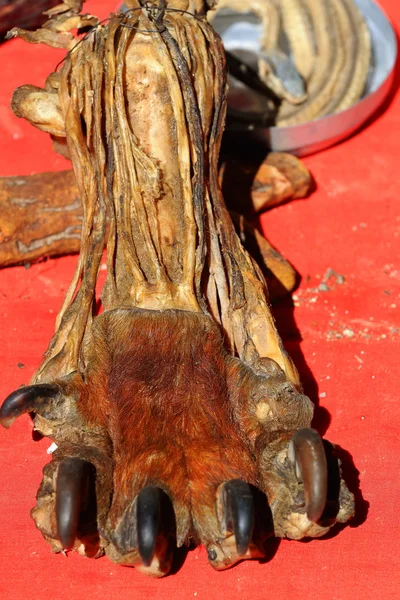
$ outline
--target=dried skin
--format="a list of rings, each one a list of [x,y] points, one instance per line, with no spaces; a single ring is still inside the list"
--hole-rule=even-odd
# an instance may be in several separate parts
[[[257,16],[262,33],[260,40],[260,52],[257,69],[258,76],[281,102],[276,116],[273,111],[267,111],[268,105],[264,97],[264,111],[280,127],[299,125],[347,109],[359,101],[365,91],[372,58],[371,47],[371,36],[363,14],[355,0],[220,0],[217,10],[227,9],[237,14],[243,13]],[[290,93],[292,75],[284,74],[288,67],[291,63],[297,73],[296,93]],[[246,63],[253,64],[254,54],[244,51],[241,69],[245,69]],[[240,73],[233,73],[236,78],[247,83]],[[242,111],[238,111],[240,118],[246,118]],[[281,68],[276,70],[276,64],[281,64]],[[235,49],[236,54],[240,57],[240,51]]]
[[[57,321],[57,328],[43,362],[33,380],[37,387],[10,395],[1,409],[0,417],[6,427],[23,411],[35,411],[35,428],[54,439],[59,448],[46,472],[33,515],[37,525],[56,552],[62,549],[54,500],[67,492],[57,486],[66,459],[80,459],[72,465],[91,465],[96,475],[82,507],[82,515],[91,505],[90,498],[96,498],[96,518],[82,521],[81,514],[72,514],[74,549],[91,557],[105,552],[114,562],[133,565],[156,577],[170,569],[173,547],[193,540],[207,545],[211,565],[221,570],[244,558],[263,556],[267,537],[272,534],[296,538],[323,535],[337,519],[346,520],[352,515],[352,503],[344,483],[331,515],[324,514],[325,496],[317,485],[314,522],[309,520],[308,485],[323,466],[319,459],[305,467],[304,482],[299,478],[289,450],[293,433],[300,428],[307,442],[313,410],[310,400],[301,393],[297,371],[283,348],[270,313],[266,285],[260,270],[242,247],[222,198],[218,180],[217,164],[226,108],[226,71],[222,43],[202,16],[146,10],[132,11],[128,17],[112,16],[108,25],[94,32],[70,54],[61,71],[58,94],[68,147],[83,204],[82,242],[77,270]],[[254,498],[255,525],[248,519],[246,546],[238,542],[243,513],[231,519],[233,502],[242,507],[245,499]],[[96,286],[103,249],[107,249],[108,276],[102,292],[103,314],[95,316]],[[160,500],[159,508],[141,517],[143,493]],[[200,1],[184,5],[202,15],[207,7]],[[54,399],[42,396],[49,384],[55,387]],[[141,539],[150,531],[151,545],[144,551]],[[239,494],[228,502],[227,489]]]
[[[244,214],[251,212],[260,212],[272,208],[292,199],[303,198],[308,195],[312,187],[312,178],[310,173],[300,160],[291,155],[283,153],[269,153],[266,159],[257,167],[254,162],[234,159],[224,163],[220,171],[221,186],[228,206]]]

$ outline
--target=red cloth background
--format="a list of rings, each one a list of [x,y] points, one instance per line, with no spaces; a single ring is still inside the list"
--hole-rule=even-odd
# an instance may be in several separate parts
[[[336,600],[400,598],[399,559],[400,443],[399,360],[400,342],[400,234],[399,171],[400,101],[394,90],[385,107],[360,133],[341,145],[305,159],[319,186],[311,198],[282,206],[261,217],[262,225],[273,243],[290,259],[303,278],[292,307],[288,300],[275,310],[280,330],[301,371],[307,392],[318,405],[315,423],[322,433],[347,451],[342,452],[349,484],[357,497],[357,516],[351,524],[324,539],[303,543],[282,541],[269,563],[246,562],[219,574],[209,566],[204,547],[190,552],[179,572],[162,580],[151,580],[131,569],[114,565],[106,559],[88,560],[71,553],[67,558],[51,553],[29,516],[41,477],[41,468],[50,458],[45,454],[50,440],[32,442],[30,419],[22,416],[9,431],[0,431],[0,597],[6,599],[64,600],[139,598],[213,599],[222,597],[256,600],[263,598]],[[28,269],[22,267],[0,270],[1,398],[28,381],[39,363],[53,330],[54,320],[74,270],[76,256],[39,263]],[[48,137],[12,115],[9,106],[12,89],[24,83],[40,85],[64,53],[14,40],[0,47],[1,80],[0,99],[0,175],[19,175],[69,168],[68,162],[53,153]],[[329,267],[346,277],[342,285],[329,280],[330,292],[315,291]],[[102,17],[115,8],[114,0],[91,0],[86,8]],[[400,1],[380,0],[395,24],[400,24]]]

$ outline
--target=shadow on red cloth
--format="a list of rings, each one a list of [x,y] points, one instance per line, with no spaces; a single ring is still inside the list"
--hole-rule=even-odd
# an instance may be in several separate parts
[[[298,369],[305,394],[311,399],[315,406],[315,412],[312,425],[324,437],[331,422],[331,416],[328,410],[320,405],[318,384],[306,360],[301,348],[302,336],[295,319],[295,307],[291,297],[287,297],[273,305],[273,313],[277,328],[285,347]],[[252,205],[250,200],[252,182],[260,164],[265,160],[267,152],[264,146],[257,143],[249,146],[243,143],[239,143],[229,136],[223,145],[221,154],[225,163],[225,175],[229,178],[230,158],[241,159],[254,166],[250,173],[243,173],[244,181],[240,188],[243,195],[240,199],[240,206],[232,207],[245,214],[246,208]],[[343,477],[350,491],[354,494],[355,502],[355,516],[348,526],[356,527],[363,523],[367,518],[369,503],[364,499],[360,488],[359,473],[349,452],[339,446],[335,446],[334,454],[340,460]],[[397,62],[394,81],[391,91],[384,104],[375,114],[373,119],[379,118],[390,105],[396,95],[400,79],[400,66]],[[336,524],[325,537],[335,537],[346,525]],[[261,231],[260,221],[257,217],[252,224]],[[297,288],[302,280],[301,274],[297,273]],[[252,256],[259,264],[263,263],[261,257]],[[279,542],[276,548],[272,548],[271,558],[278,548]],[[228,195],[225,199],[229,208],[231,208]],[[314,181],[310,194],[317,188]],[[224,192],[224,181],[222,181],[222,189]]]

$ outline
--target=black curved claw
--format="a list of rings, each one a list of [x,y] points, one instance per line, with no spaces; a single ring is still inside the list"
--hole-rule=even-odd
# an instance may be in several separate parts
[[[316,523],[320,519],[326,504],[327,498],[328,476],[327,461],[323,442],[321,437],[315,429],[306,428],[298,431],[294,434],[291,440],[292,455],[296,464],[296,471],[303,482],[305,498],[307,518],[311,521]]]
[[[245,554],[251,540],[254,524],[254,507],[253,496],[249,485],[245,482],[238,479],[234,479],[225,483],[222,488],[222,499],[224,524],[225,528],[233,530],[235,536],[237,551],[240,556]]]
[[[60,391],[56,385],[46,384],[37,384],[20,388],[11,393],[5,400],[2,405],[0,411],[0,424],[7,428],[10,427],[16,418],[25,413],[39,410],[42,404],[46,404],[49,398],[54,398]]]
[[[144,566],[150,566],[153,559],[160,523],[161,492],[159,488],[150,484],[141,490],[137,498],[137,527],[138,549]]]
[[[72,547],[76,537],[81,510],[85,500],[88,482],[88,471],[91,465],[87,461],[77,458],[67,458],[60,463],[58,470],[56,488],[56,517],[58,537],[64,549],[68,549]]]

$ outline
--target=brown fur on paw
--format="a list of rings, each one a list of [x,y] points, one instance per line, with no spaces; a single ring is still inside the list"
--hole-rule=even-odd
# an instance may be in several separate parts
[[[265,541],[272,534],[294,538],[323,535],[330,526],[311,521],[306,514],[315,498],[320,457],[306,454],[302,461],[302,444],[309,442],[324,452],[316,433],[297,434],[292,438],[292,432],[306,425],[312,413],[309,400],[285,380],[281,370],[268,368],[255,372],[226,351],[220,329],[207,316],[183,311],[115,310],[95,318],[86,371],[44,389],[56,391],[53,400],[35,404],[35,428],[53,436],[59,446],[45,472],[32,517],[56,553],[66,547],[93,558],[105,552],[115,563],[138,566],[142,571],[153,576],[164,576],[171,567],[174,548],[193,541],[203,543],[207,548],[211,565],[218,569],[227,568],[243,558],[262,557],[265,552]],[[272,416],[267,421],[260,417],[260,402],[268,404]],[[259,509],[257,494],[264,496],[263,511]],[[297,444],[296,458],[290,455],[292,444]],[[303,465],[303,471],[296,470],[295,460]],[[8,400],[3,413],[11,408]]]

